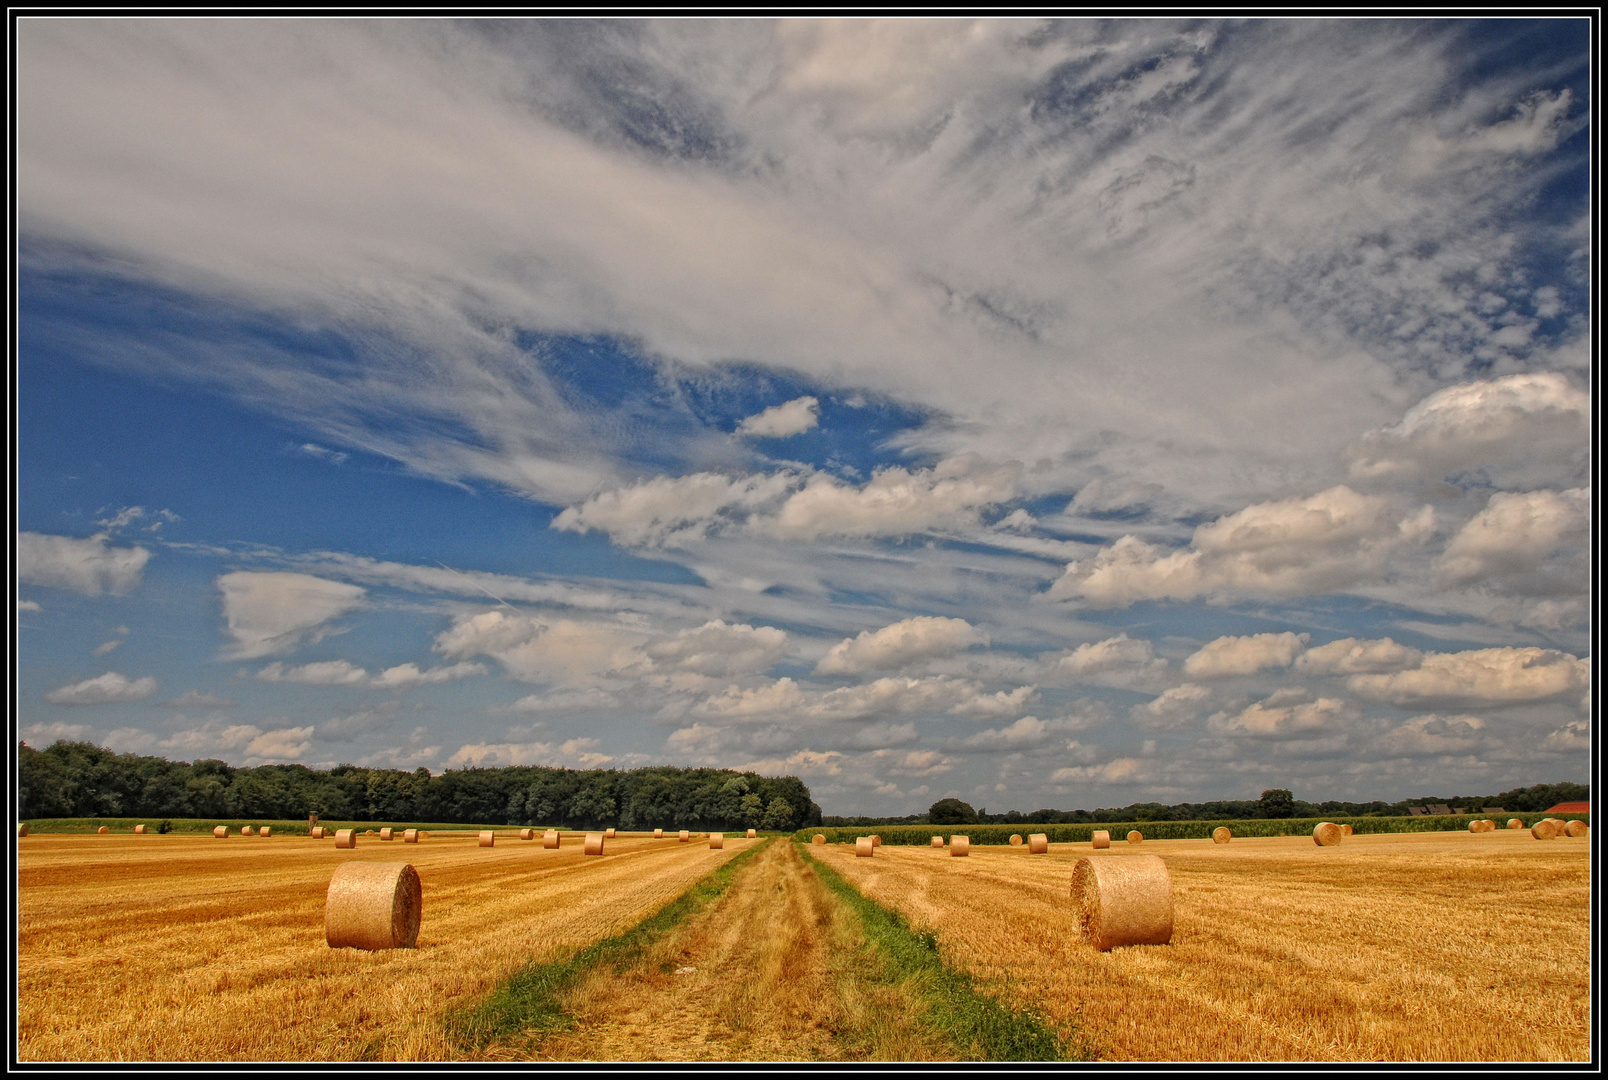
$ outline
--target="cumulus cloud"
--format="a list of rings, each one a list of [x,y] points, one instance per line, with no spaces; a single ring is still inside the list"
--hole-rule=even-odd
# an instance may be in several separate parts
[[[555,745],[548,742],[510,743],[480,743],[464,744],[450,756],[446,764],[448,768],[486,768],[525,765],[542,765],[590,769],[599,768],[615,759],[611,756],[597,751],[598,740],[591,738],[574,738]]]
[[[1337,727],[1355,716],[1354,710],[1341,699],[1320,698],[1315,701],[1289,704],[1281,704],[1275,698],[1253,704],[1236,714],[1217,713],[1207,722],[1210,730],[1223,735],[1277,739],[1304,738],[1335,732]]]
[[[1590,661],[1556,650],[1529,647],[1523,648],[1503,647],[1452,653],[1427,653],[1417,668],[1390,674],[1354,675],[1346,682],[1352,693],[1408,707],[1430,705],[1493,706],[1547,700],[1581,693],[1590,687]]]
[[[795,435],[816,427],[818,423],[818,399],[807,396],[768,408],[758,414],[746,418],[738,426],[737,433],[745,436],[776,438]]]
[[[977,521],[980,511],[1016,496],[1019,465],[987,465],[973,454],[948,458],[931,469],[881,468],[859,486],[823,472],[770,474],[731,478],[709,472],[675,478],[659,477],[597,494],[553,518],[552,528],[586,533],[595,527],[619,543],[636,546],[683,546],[717,533],[776,540],[809,541],[826,538],[899,536],[936,530],[950,532]]]
[[[370,681],[370,685],[377,688],[398,689],[419,685],[438,684],[468,677],[487,674],[487,668],[479,663],[466,662],[423,669],[412,661],[378,672]]]
[[[245,749],[250,758],[266,762],[295,760],[305,754],[311,745],[311,737],[314,731],[313,726],[305,726],[267,731],[251,739],[246,745]]]
[[[229,659],[250,659],[289,651],[305,640],[317,641],[331,632],[328,622],[360,606],[366,591],[361,587],[298,573],[277,571],[261,572],[242,571],[221,575],[216,582],[222,594],[225,620],[234,644],[224,650]]]
[[[917,615],[874,631],[863,631],[854,638],[845,639],[832,647],[814,669],[817,674],[839,675],[856,674],[878,670],[896,670],[925,660],[951,656],[974,645],[987,644],[989,638],[963,619]]]
[[[74,741],[93,741],[94,730],[87,725],[71,724],[59,721],[37,722],[24,726],[19,732],[24,742],[37,749],[59,740]]]
[[[292,667],[287,667],[280,662],[274,662],[257,671],[254,677],[259,680],[270,682],[289,682],[310,685],[353,685],[366,683],[369,679],[367,671],[344,660],[333,660]]]
[[[578,690],[526,695],[507,706],[508,710],[521,713],[536,713],[613,708],[619,704],[619,700],[611,693],[595,687],[588,687]]]
[[[1195,683],[1186,683],[1167,690],[1149,702],[1133,706],[1129,716],[1144,727],[1179,727],[1196,717],[1213,693],[1207,688]]]
[[[510,675],[523,681],[581,685],[612,677],[636,664],[641,656],[638,648],[650,635],[641,628],[614,623],[560,618],[551,620],[499,610],[457,616],[451,627],[436,637],[433,648],[453,660],[484,654],[501,662]]]
[[[22,583],[69,589],[92,597],[106,592],[119,596],[128,593],[139,584],[144,567],[151,557],[151,552],[140,546],[121,548],[108,546],[108,533],[101,533],[84,539],[28,532],[18,532],[16,553],[18,582]]]
[[[1055,673],[1069,676],[1078,681],[1107,682],[1115,681],[1119,685],[1125,685],[1136,677],[1156,675],[1166,669],[1168,661],[1154,656],[1153,644],[1147,640],[1129,638],[1125,632],[1115,637],[1081,645],[1055,662],[1053,669]]]
[[[113,639],[103,643],[92,650],[92,655],[97,657],[107,655],[116,650],[124,642],[120,639]]]
[[[115,672],[107,672],[100,676],[62,686],[46,693],[43,699],[52,704],[68,706],[83,706],[133,702],[150,697],[157,689],[157,680],[152,675],[134,679]]]
[[[1011,691],[987,692],[974,680],[941,676],[926,678],[885,677],[864,684],[823,691],[808,689],[787,676],[763,686],[746,688],[735,685],[701,703],[695,710],[701,715],[732,720],[779,722],[794,720],[825,723],[865,721],[898,716],[944,714],[977,718],[1001,717],[1024,711],[1037,697],[1036,687],[1024,686]]]
[[[657,669],[678,669],[712,677],[764,671],[769,668],[782,656],[787,644],[787,633],[773,627],[742,624],[730,625],[718,618],[696,628],[684,630],[667,639],[649,643],[643,651]]]
[[[1091,608],[1124,607],[1143,600],[1309,595],[1339,590],[1383,579],[1392,553],[1405,545],[1422,542],[1433,532],[1434,514],[1428,506],[1407,514],[1382,497],[1363,495],[1341,484],[1316,495],[1258,504],[1196,528],[1190,547],[1168,552],[1128,534],[1089,559],[1072,562],[1050,589],[1049,596]]]
[[[43,610],[41,606],[37,602],[18,599],[16,603],[16,611],[19,613],[28,612],[37,613]]]
[[[1375,640],[1351,638],[1342,639],[1309,649],[1295,660],[1295,669],[1303,674],[1324,675],[1376,674],[1400,671],[1416,667],[1422,658],[1420,650],[1399,644],[1387,637]]]
[[[235,704],[233,700],[211,692],[203,692],[197,689],[191,689],[171,700],[160,703],[167,707],[181,709],[225,708],[231,707]]]
[[[1477,585],[1528,596],[1584,595],[1590,574],[1587,553],[1591,520],[1591,494],[1586,488],[1558,491],[1545,490],[1520,493],[1492,493],[1484,510],[1468,521],[1451,540],[1434,566],[1444,583],[1456,586]],[[1562,551],[1571,557],[1554,559]]]
[[[1070,716],[1042,721],[1034,716],[1024,716],[1008,726],[989,729],[946,743],[945,750],[990,753],[1010,752],[1040,747],[1048,744],[1059,735],[1085,730],[1091,724],[1091,718],[1084,716]]]
[[[1442,716],[1429,714],[1412,718],[1383,732],[1374,739],[1371,746],[1373,752],[1383,757],[1431,757],[1476,753],[1485,746],[1483,734],[1486,722],[1479,717],[1467,715]]]
[[[1394,481],[1451,478],[1472,474],[1502,487],[1530,487],[1582,477],[1589,455],[1590,396],[1559,373],[1543,372],[1516,375],[1448,387],[1431,395],[1407,412],[1399,424],[1370,431],[1349,450],[1351,476],[1360,479]]]
[[[208,720],[198,726],[177,731],[157,742],[156,746],[184,759],[196,759],[237,753],[245,749],[251,742],[264,734],[261,728],[250,724],[229,724]]]
[[[1305,646],[1311,635],[1285,632],[1240,636],[1225,636],[1208,643],[1185,660],[1184,673],[1193,678],[1211,678],[1251,674],[1271,668],[1288,668]]]
[[[1149,782],[1154,774],[1153,763],[1134,757],[1121,757],[1105,763],[1058,768],[1050,777],[1052,782],[1102,783],[1117,785],[1129,785]]]

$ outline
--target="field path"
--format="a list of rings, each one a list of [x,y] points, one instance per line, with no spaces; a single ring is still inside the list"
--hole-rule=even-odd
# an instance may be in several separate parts
[[[740,871],[720,898],[676,927],[621,970],[599,969],[562,997],[566,1011],[578,1020],[577,1028],[545,1037],[531,1054],[509,1047],[491,1057],[551,1060],[952,1060],[953,1051],[938,1034],[921,1030],[909,1020],[922,1010],[912,991],[883,977],[881,964],[862,934],[858,917],[825,888],[788,841],[775,842]]]

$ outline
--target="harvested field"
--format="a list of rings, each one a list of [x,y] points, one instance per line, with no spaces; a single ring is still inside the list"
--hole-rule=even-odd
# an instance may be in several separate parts
[[[1007,846],[975,847],[966,861],[929,848],[888,846],[866,861],[841,844],[812,848],[813,853],[867,894],[937,935],[943,956],[1011,1004],[1036,1009],[1055,1024],[1074,1025],[1087,1048],[1103,1060],[1223,1060],[1584,1061],[1590,1058],[1590,852],[1586,844],[1535,841],[1527,832],[1359,834],[1322,849],[1308,837],[1146,841],[1141,851],[1164,858],[1174,882],[1175,927],[1171,944],[1098,952],[1081,941],[1073,924],[1069,890],[1072,866],[1091,844],[1057,844],[1037,858]],[[1124,844],[1096,858],[1134,857]]]
[[[759,841],[733,840],[724,850],[623,836],[611,842],[607,858],[585,858],[578,844],[554,851],[523,844],[484,849],[468,834],[431,837],[407,848],[362,837],[350,852],[309,837],[275,837],[268,842],[218,841],[209,836],[32,836],[19,847],[18,1058],[29,1061],[450,1059],[457,1055],[439,1024],[442,1013],[485,992],[517,966],[563,954],[634,925],[729,859]],[[413,863],[423,881],[423,919],[417,949],[374,952],[327,948],[324,939],[324,896],[335,866],[352,860]]]

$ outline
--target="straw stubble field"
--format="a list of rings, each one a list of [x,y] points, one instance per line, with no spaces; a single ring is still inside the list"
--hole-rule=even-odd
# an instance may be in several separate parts
[[[416,846],[365,838],[350,852],[307,837],[213,839],[209,836],[32,836],[18,845],[18,1057],[26,1061],[449,1059],[457,1054],[441,1025],[443,1013],[482,994],[520,965],[556,957],[636,924],[755,841],[732,839],[725,848],[623,837],[611,840],[604,858],[587,858],[575,836],[557,851],[500,837],[498,847],[481,850],[474,834],[432,837]],[[349,860],[410,861],[423,879],[424,916],[417,949],[374,952],[327,948],[324,937],[324,897],[335,866]]]
[[[873,859],[856,858],[851,844],[810,850],[871,897],[937,934],[944,956],[1012,1004],[1033,1008],[1058,1025],[1074,1026],[1085,1047],[1104,1060],[1588,1060],[1590,1053],[1590,853],[1586,841],[1534,841],[1526,831],[1477,834],[1425,833],[1348,837],[1340,846],[1319,848],[1308,838],[1158,841],[1112,849],[1096,858],[1160,855],[1172,873],[1176,923],[1171,944],[1095,952],[1072,930],[1068,883],[1077,857],[1094,854],[1089,843],[1052,845],[1047,856],[1008,847],[978,848],[964,861],[930,848],[881,846]]]

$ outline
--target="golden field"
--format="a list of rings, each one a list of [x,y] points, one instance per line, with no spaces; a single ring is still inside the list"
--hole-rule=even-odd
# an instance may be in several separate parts
[[[754,842],[728,836],[724,849],[628,835],[609,841],[603,857],[584,857],[579,836],[567,834],[559,851],[500,834],[493,849],[478,848],[475,834],[435,835],[416,845],[364,837],[353,850],[336,850],[331,839],[137,835],[36,835],[18,840],[18,1057],[25,1061],[445,1059],[455,1054],[440,1025],[443,1012],[473,1000],[526,962],[552,959],[632,926]],[[326,947],[323,918],[325,892],[336,865],[351,860],[413,863],[423,881],[424,908],[417,949],[371,952]]]
[[[1077,1030],[1087,1049],[1102,1060],[1223,1060],[1582,1061],[1590,1059],[1590,856],[1588,839],[1535,840],[1525,830],[1482,834],[1420,833],[1351,836],[1337,847],[1319,848],[1308,838],[1246,838],[1219,846],[1203,840],[1116,842],[1101,858],[1160,855],[1172,875],[1176,916],[1171,944],[1098,952],[1081,941],[1072,922],[1069,878],[1077,857],[1096,854],[1088,844],[1053,844],[1048,855],[1029,856],[1025,848],[974,847],[969,858],[952,858],[946,849],[882,846],[872,859],[856,858],[851,844],[809,848],[811,852],[875,899],[937,934],[945,959],[972,974],[983,988]]]

